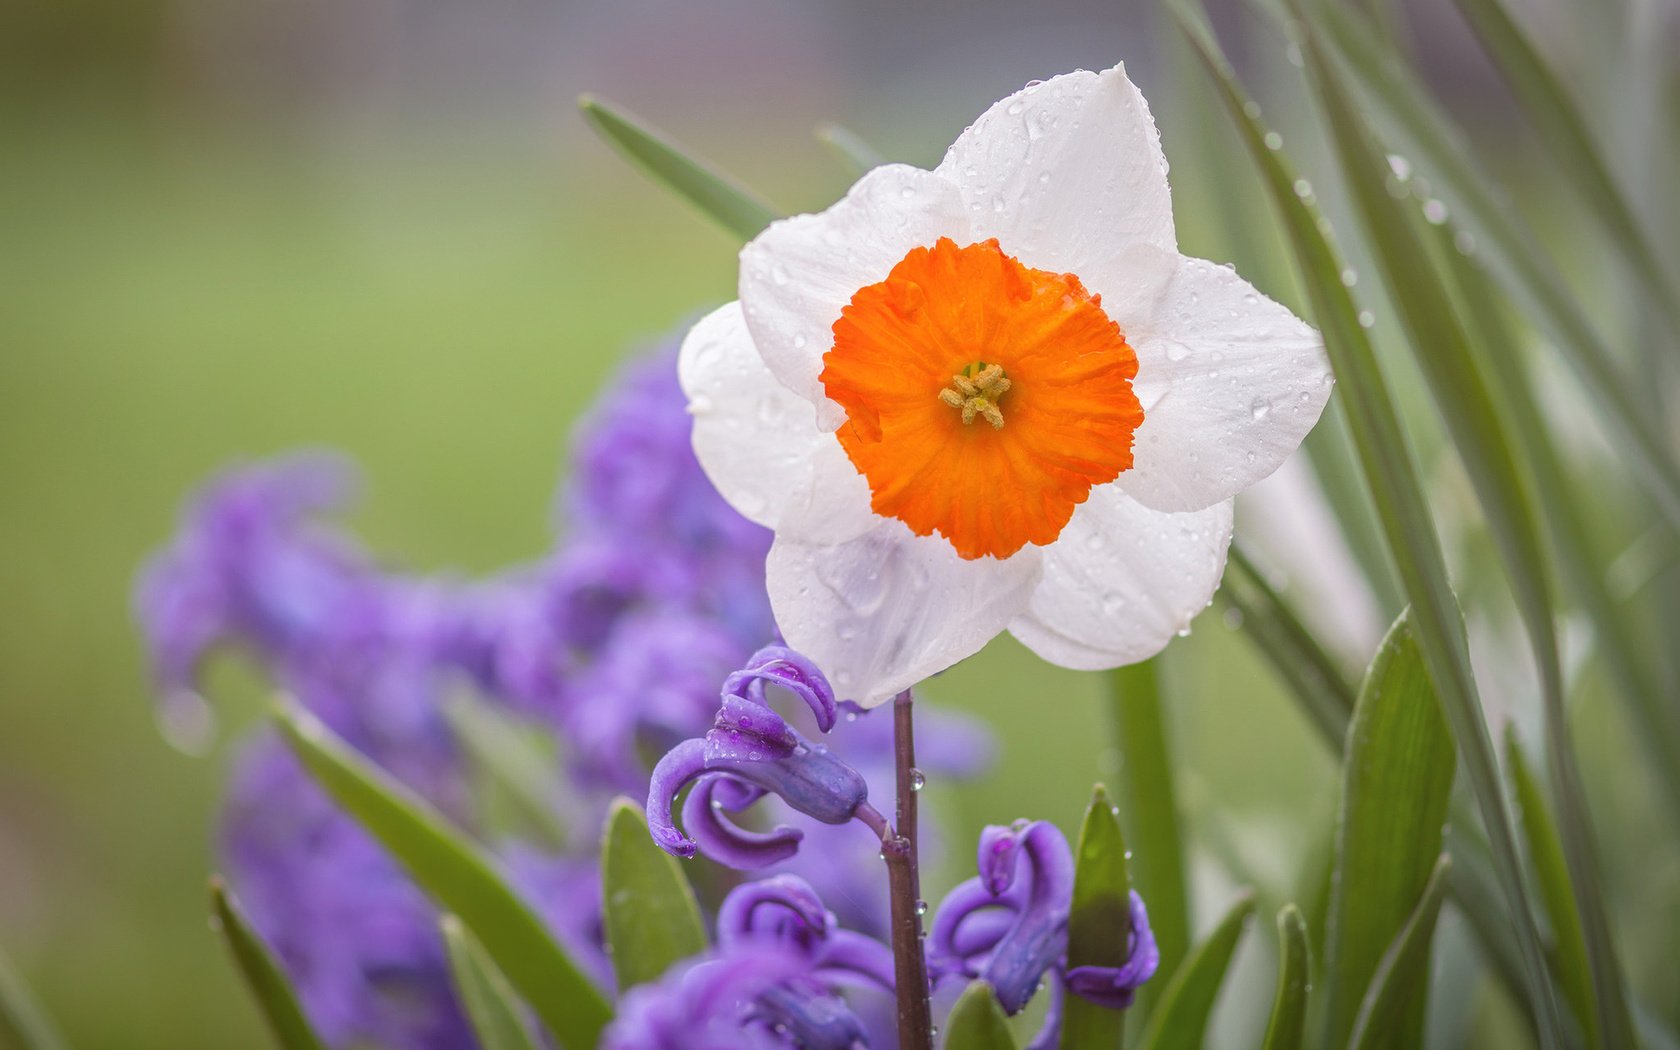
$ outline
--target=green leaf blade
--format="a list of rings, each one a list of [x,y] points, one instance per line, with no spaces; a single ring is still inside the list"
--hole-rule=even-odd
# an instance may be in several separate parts
[[[1513,730],[1508,729],[1506,736],[1507,767],[1514,788],[1519,816],[1542,900],[1553,929],[1553,958],[1563,994],[1587,1037],[1588,1046],[1594,1050],[1603,1045],[1603,1034],[1597,1019],[1586,944],[1576,906],[1560,837],[1536,775]]]
[[[481,1050],[538,1050],[521,1018],[520,1005],[505,977],[485,955],[483,949],[456,916],[446,915],[439,920],[453,980]]]
[[[1106,789],[1099,783],[1085,815],[1078,842],[1072,903],[1069,915],[1068,967],[1091,966],[1120,967],[1128,960],[1131,934],[1129,865],[1122,831]],[[1110,1009],[1069,994],[1064,1001],[1061,1046],[1064,1050],[1117,1050],[1123,1043],[1126,1012]]]
[[[1233,954],[1255,908],[1253,892],[1246,892],[1232,906],[1208,938],[1182,963],[1162,992],[1156,1011],[1150,1016],[1140,1041],[1143,1050],[1198,1050],[1202,1047],[1207,1024]]]
[[[1278,913],[1277,922],[1280,945],[1280,957],[1277,987],[1261,1050],[1301,1050],[1304,1041],[1310,965],[1307,931],[1301,912],[1294,904],[1288,904]]]
[[[1017,1050],[1018,1045],[1008,1025],[1008,1019],[997,999],[990,984],[984,981],[975,981],[969,984],[954,1006],[947,1020],[945,1041],[944,1045],[952,1050]]]
[[[325,1045],[315,1032],[288,978],[270,949],[253,928],[221,878],[215,875],[210,881],[212,916],[266,1022],[278,1045],[284,1050],[325,1050]]]
[[[1355,1026],[1356,1014],[1384,953],[1406,923],[1430,879],[1441,845],[1455,769],[1453,741],[1422,658],[1409,616],[1401,616],[1384,641],[1362,687],[1348,735],[1337,833],[1336,866],[1326,943],[1325,990],[1328,1005],[1324,1043],[1342,1046]],[[1404,1023],[1405,1031],[1421,1037],[1422,999]],[[1395,1046],[1415,1045],[1416,1040],[1401,1038]]]
[[[1417,1032],[1415,1043],[1421,1046],[1421,1016],[1429,981],[1430,951],[1434,930],[1446,889],[1450,859],[1444,854],[1439,857],[1417,905],[1380,960],[1356,1018],[1348,1045],[1355,1050],[1381,1050],[1398,1045],[1401,1033]]]
[[[591,1050],[612,1014],[606,1000],[553,938],[530,907],[503,880],[490,861],[428,806],[352,750],[309,713],[292,703],[279,703],[274,717],[283,737],[317,783],[400,861],[413,879],[441,907],[459,916],[565,1050]]]
[[[1146,902],[1160,955],[1160,973],[1173,973],[1188,949],[1190,914],[1182,836],[1156,659],[1108,672],[1109,694],[1121,763],[1117,794],[1123,827],[1127,828],[1134,855],[1128,866],[1133,885]],[[1144,984],[1129,1012],[1147,1019],[1162,992],[1154,981]]]
[[[742,241],[750,240],[781,215],[756,195],[716,169],[696,159],[650,125],[599,98],[587,94],[580,97],[579,106],[586,119],[605,140],[648,175],[690,203]]]
[[[0,951],[0,1044],[14,1045],[20,1050],[66,1050],[67,1045],[32,991],[6,955]]]
[[[1424,657],[1451,723],[1473,793],[1488,828],[1495,872],[1510,910],[1523,964],[1528,998],[1538,1020],[1542,1048],[1553,1050],[1564,1043],[1561,1021],[1522,874],[1509,814],[1475,684],[1461,618],[1415,464],[1382,373],[1350,293],[1340,280],[1341,261],[1326,239],[1328,227],[1313,204],[1294,193],[1294,172],[1281,154],[1280,143],[1258,119],[1258,108],[1237,85],[1202,18],[1181,2],[1174,9],[1240,131],[1283,224],[1335,371],[1366,481],[1408,599]],[[1302,48],[1316,75],[1323,62],[1308,38]]]
[[[642,808],[623,796],[613,802],[607,821],[602,854],[603,893],[607,939],[620,992],[657,979],[674,964],[703,952],[709,947],[705,926],[694,894],[676,859],[665,853],[652,841]]]

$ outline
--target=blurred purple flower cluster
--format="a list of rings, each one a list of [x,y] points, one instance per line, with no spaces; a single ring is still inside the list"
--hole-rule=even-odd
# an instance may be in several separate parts
[[[145,568],[135,596],[162,704],[196,699],[209,652],[234,646],[346,740],[496,850],[514,881],[603,985],[611,979],[600,938],[597,832],[611,796],[647,792],[649,761],[711,718],[725,679],[774,634],[762,578],[769,533],[736,514],[717,495],[695,461],[673,353],[661,352],[628,365],[576,432],[571,468],[556,504],[562,531],[553,550],[536,563],[481,580],[396,573],[321,517],[343,509],[354,488],[351,469],[331,455],[301,455],[235,468],[212,481],[185,512],[177,537]],[[259,930],[275,946],[324,1036],[336,1046],[371,1042],[398,1049],[472,1045],[450,987],[434,910],[382,850],[318,791],[272,734],[253,738],[238,761],[223,818],[221,860]],[[559,754],[553,805],[566,841],[541,845],[496,833],[477,803],[473,765],[445,712],[457,696],[491,704],[536,730]],[[883,929],[886,912],[876,844],[858,829],[828,827],[789,813],[818,844],[781,865],[846,906],[845,922],[869,933]],[[888,720],[848,713],[837,731],[864,777],[891,789],[891,750]],[[927,769],[952,774],[971,772],[987,762],[991,742],[972,724],[946,717],[946,730],[928,733]]]

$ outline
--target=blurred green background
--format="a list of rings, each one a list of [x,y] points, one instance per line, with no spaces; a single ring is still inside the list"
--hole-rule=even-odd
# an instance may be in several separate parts
[[[0,939],[79,1048],[259,1046],[254,1014],[206,923],[204,885],[229,741],[257,717],[260,687],[245,674],[227,673],[216,746],[204,757],[175,751],[157,731],[127,596],[136,566],[169,535],[177,506],[201,478],[229,462],[307,444],[343,447],[364,466],[369,495],[354,522],[373,548],[406,567],[487,571],[537,556],[549,543],[548,507],[570,427],[619,358],[734,293],[734,244],[590,139],[571,103],[579,90],[596,90],[671,129],[791,210],[824,207],[849,181],[809,132],[823,118],[847,122],[895,157],[931,164],[966,121],[1025,80],[1124,60],[1155,103],[1174,170],[1185,247],[1226,259],[1214,198],[1229,191],[1178,158],[1190,129],[1154,5],[938,3],[910,12],[884,0],[819,9],[730,3],[699,13],[676,3],[463,5],[388,2],[24,1],[0,11],[0,681]],[[1170,655],[1174,742],[1181,750],[1203,891],[1216,899],[1232,866],[1287,889],[1333,809],[1334,766],[1217,606]],[[927,688],[935,701],[984,713],[1006,742],[994,777],[968,790],[930,785],[964,839],[982,823],[1035,815],[1072,827],[1093,780],[1110,771],[1100,679],[1046,667],[1006,639]],[[1440,63],[1447,93],[1497,125],[1486,72],[1458,58],[1445,28]],[[1249,947],[1231,999],[1268,995],[1270,948]],[[1584,743],[1595,770],[1627,743],[1600,710]],[[1642,812],[1638,779],[1597,783],[1603,802]]]

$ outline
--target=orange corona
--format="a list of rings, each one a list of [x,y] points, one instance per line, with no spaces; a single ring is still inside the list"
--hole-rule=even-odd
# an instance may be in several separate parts
[[[1132,464],[1133,436],[1144,415],[1132,388],[1138,361],[1119,327],[1076,277],[1027,267],[990,240],[961,247],[944,237],[932,246],[912,249],[881,282],[860,289],[841,312],[820,378],[827,393],[848,415],[835,436],[870,486],[875,513],[898,518],[920,536],[937,531],[966,559],[1010,556],[1026,545],[1054,542],[1093,485],[1112,481]]]

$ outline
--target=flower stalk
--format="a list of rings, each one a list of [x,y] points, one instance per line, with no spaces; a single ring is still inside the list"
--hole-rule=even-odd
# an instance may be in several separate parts
[[[923,930],[923,905],[920,898],[917,838],[917,798],[922,776],[914,764],[913,702],[910,690],[903,690],[893,701],[897,803],[895,829],[886,829],[882,835],[882,855],[888,870],[891,917],[891,943],[895,966],[899,1043],[901,1050],[932,1050],[933,1028]]]

